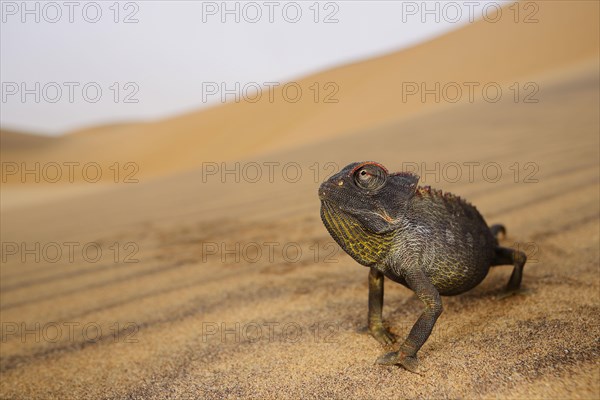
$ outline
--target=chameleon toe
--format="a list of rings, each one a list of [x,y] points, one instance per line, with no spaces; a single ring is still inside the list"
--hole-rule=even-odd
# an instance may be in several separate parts
[[[403,353],[399,352],[390,352],[385,354],[377,359],[376,363],[380,365],[395,365],[399,364],[407,370],[414,373],[418,373],[419,367],[418,359],[414,356],[409,356]]]
[[[395,343],[396,339],[395,335],[394,335],[383,327],[375,329],[371,330],[370,329],[370,333],[380,344],[385,345],[390,345],[394,343]]]
[[[516,289],[507,289],[496,298],[499,300],[501,300],[509,298],[515,296],[523,296],[521,295],[527,296],[532,294],[531,290],[529,289],[525,289],[520,288]]]
[[[379,357],[376,361],[377,364],[382,365],[394,365],[398,363],[399,361],[398,352],[389,352]]]

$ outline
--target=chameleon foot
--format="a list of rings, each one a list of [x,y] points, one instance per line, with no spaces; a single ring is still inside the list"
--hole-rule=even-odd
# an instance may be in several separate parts
[[[380,344],[384,345],[389,345],[393,344],[396,340],[395,335],[390,332],[381,325],[374,328],[369,328],[370,333]]]
[[[531,294],[531,290],[527,289],[517,288],[516,289],[506,288],[506,290],[496,298],[499,300],[502,300],[513,296],[522,295],[529,295]]]
[[[382,365],[394,365],[399,364],[409,371],[414,373],[418,373],[419,365],[418,361],[416,356],[409,356],[401,352],[391,352],[386,354],[385,354],[377,359],[376,363]]]

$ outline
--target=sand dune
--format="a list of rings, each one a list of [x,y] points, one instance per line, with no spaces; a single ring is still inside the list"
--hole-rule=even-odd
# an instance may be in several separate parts
[[[0,269],[0,399],[40,399],[403,398],[562,398],[595,399],[600,397],[600,276],[600,169],[600,66],[598,60],[598,2],[540,2],[539,24],[477,24],[406,51],[325,72],[305,79],[341,82],[339,104],[233,104],[156,123],[116,125],[45,141],[18,135],[2,135],[2,160],[72,160],[107,162],[139,161],[138,183],[28,185],[2,184],[2,265]],[[318,185],[328,174],[354,160],[377,160],[392,170],[415,169],[423,183],[458,194],[476,205],[488,223],[505,223],[509,235],[501,243],[528,252],[523,295],[500,299],[512,268],[495,266],[480,286],[461,296],[444,298],[444,312],[420,354],[424,375],[372,364],[385,350],[364,332],[367,312],[367,270],[345,255],[328,235],[319,218]],[[497,102],[398,104],[398,88],[404,80],[458,80],[536,83],[535,103],[508,95]],[[423,307],[409,290],[387,281],[384,317],[391,331],[404,338]],[[460,49],[474,49],[460,58],[452,56]]]
[[[136,162],[139,166],[138,177],[145,178],[166,175],[172,171],[192,169],[207,160],[235,159],[305,144],[335,136],[393,122],[420,111],[450,104],[431,95],[421,98],[421,84],[431,89],[439,82],[440,88],[455,83],[463,93],[459,96],[448,86],[448,98],[469,102],[469,88],[464,82],[476,82],[475,99],[482,100],[484,86],[491,83],[503,84],[505,95],[515,94],[508,87],[517,82],[521,89],[519,96],[523,98],[534,91],[534,87],[524,88],[522,78],[561,68],[597,55],[599,44],[598,2],[584,1],[547,1],[538,3],[539,9],[534,16],[537,22],[525,24],[523,15],[516,23],[511,13],[505,10],[503,17],[494,23],[483,20],[421,45],[389,55],[337,68],[297,80],[303,95],[297,102],[285,101],[294,97],[293,87],[287,96],[281,92],[284,82],[269,96],[265,93],[258,102],[243,101],[152,123],[114,125],[65,136],[60,146],[25,153],[2,148],[2,159],[8,161],[15,160],[96,162],[106,168],[117,162]],[[402,96],[415,88],[407,85],[418,85],[419,94]],[[12,175],[7,182],[19,182]],[[319,93],[315,101],[316,83]],[[112,178],[106,174],[102,181]]]
[[[0,143],[3,150],[8,152],[20,149],[26,149],[30,150],[32,148],[49,145],[51,143],[60,140],[54,138],[45,136],[28,134],[28,133],[12,131],[3,129],[0,133]]]

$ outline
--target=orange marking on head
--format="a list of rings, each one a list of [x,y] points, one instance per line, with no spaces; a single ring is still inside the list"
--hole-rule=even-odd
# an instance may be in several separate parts
[[[354,174],[357,170],[365,166],[366,165],[372,165],[377,166],[385,171],[386,174],[389,174],[388,170],[381,164],[376,162],[368,161],[357,165],[350,171],[350,175]]]
[[[390,216],[389,216],[385,210],[380,210],[380,214],[383,218],[385,220],[388,222],[392,222],[395,220]]]

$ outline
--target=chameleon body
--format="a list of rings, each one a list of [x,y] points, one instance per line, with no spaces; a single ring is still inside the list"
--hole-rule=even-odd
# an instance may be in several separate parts
[[[319,189],[322,221],[332,237],[355,261],[369,268],[369,306],[368,325],[370,333],[382,344],[391,345],[396,338],[384,328],[382,317],[384,277],[410,288],[424,304],[425,308],[406,339],[397,350],[383,355],[376,362],[386,365],[399,364],[414,373],[418,368],[417,353],[428,338],[438,317],[442,312],[441,295],[456,295],[474,288],[485,278],[491,266],[512,264],[514,269],[506,290],[513,292],[519,289],[526,257],[523,252],[499,246],[496,236],[506,231],[500,224],[489,227],[476,208],[458,196],[418,185],[419,176],[409,173],[389,173],[381,164],[374,162],[351,163],[322,184]]]

